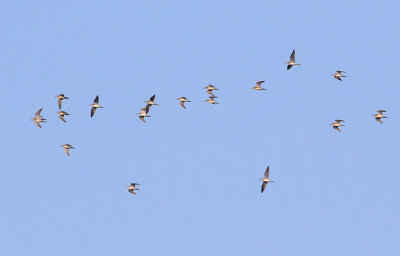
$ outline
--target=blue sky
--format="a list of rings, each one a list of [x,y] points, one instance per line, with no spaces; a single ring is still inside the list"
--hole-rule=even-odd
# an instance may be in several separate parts
[[[400,174],[398,170],[400,113],[397,61],[399,38],[398,2],[392,1],[206,1],[2,1],[0,18],[1,38],[0,78],[3,114],[1,159],[0,200],[0,255],[114,255],[118,254],[165,255],[396,255],[398,248]],[[153,93],[160,106],[152,107],[147,124],[143,124],[136,115]],[[64,92],[70,99],[63,102],[63,109],[71,114],[66,125],[57,118],[57,99],[53,96]],[[208,96],[202,88],[210,83],[217,86],[218,105],[203,103]],[[277,181],[260,194],[261,179],[267,165],[271,166],[270,178]],[[48,121],[40,130],[29,120],[40,107]],[[103,108],[90,118],[90,104],[98,93]],[[387,109],[387,118],[382,126],[371,117],[377,109]],[[328,125],[335,119],[344,119],[346,125],[339,134]],[[285,64],[294,48],[298,65],[287,72]],[[137,195],[130,195],[125,188],[131,181],[142,184]],[[345,70],[348,76],[342,83],[330,76],[338,69]],[[184,111],[175,99],[183,95],[192,100]],[[249,90],[257,80],[265,80],[266,91]],[[68,158],[59,145],[71,143],[76,148]]]

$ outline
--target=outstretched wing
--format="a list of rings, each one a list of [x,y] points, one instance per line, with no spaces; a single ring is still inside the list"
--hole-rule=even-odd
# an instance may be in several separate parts
[[[155,98],[155,95],[153,95],[150,99],[151,102],[154,102]]]
[[[268,180],[269,176],[269,173],[270,167],[268,166],[266,170],[264,175],[266,179],[267,178]]]
[[[255,83],[257,84],[256,85],[260,86],[261,84],[265,82],[266,81],[259,81]]]
[[[267,182],[263,182],[261,188],[261,193],[264,191],[267,185]]]
[[[62,99],[58,99],[58,105],[60,110],[61,110],[62,104]]]
[[[99,97],[98,94],[94,100],[94,103],[98,103],[99,101]]]
[[[186,108],[183,101],[182,100],[179,104],[185,109],[186,109]]]
[[[35,116],[39,117],[43,108],[40,108],[35,114]]]
[[[295,50],[293,50],[291,54],[290,59],[291,62],[295,62]]]
[[[63,116],[60,115],[59,117],[62,121],[66,123],[66,121]]]
[[[92,118],[95,113],[97,108],[93,107],[92,106],[91,112],[91,116]]]
[[[139,116],[140,120],[141,119],[145,124],[146,122],[143,116]]]
[[[288,70],[294,65],[288,65],[287,67],[287,71]]]

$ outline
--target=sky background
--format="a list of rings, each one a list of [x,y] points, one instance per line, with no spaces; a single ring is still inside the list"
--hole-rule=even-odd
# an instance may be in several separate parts
[[[398,72],[399,18],[399,1],[94,1],[2,1],[0,20],[0,106],[3,111],[0,154],[1,166],[0,191],[0,255],[172,255],[399,255],[400,201],[399,143],[400,113]],[[152,107],[145,125],[136,115],[154,93],[160,106]],[[58,120],[56,95],[62,93],[71,98],[63,102],[63,109],[69,113],[66,124]],[[208,96],[203,87],[210,83],[216,85],[219,106],[203,102]],[[268,164],[271,168],[270,179],[277,181],[260,194],[261,180]],[[42,114],[48,121],[41,130],[29,119],[43,106]],[[90,119],[90,105],[98,93],[103,108]],[[287,71],[285,63],[296,48],[296,61],[302,64]],[[328,125],[336,119],[344,119],[346,125],[340,134]],[[371,117],[379,109],[387,109],[383,126]],[[131,181],[140,183],[138,195],[128,194],[126,187]],[[70,143],[76,148],[68,158],[59,145]],[[184,111],[175,98],[185,96],[192,101]],[[335,80],[331,75],[338,69],[347,72],[343,82]],[[259,80],[265,80],[266,91],[249,90]]]

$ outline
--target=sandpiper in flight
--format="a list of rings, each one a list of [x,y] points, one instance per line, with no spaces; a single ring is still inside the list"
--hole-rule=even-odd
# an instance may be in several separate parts
[[[149,111],[150,107],[154,105],[159,105],[154,101],[155,99],[155,95],[154,95],[149,99],[151,100],[146,101],[147,105],[146,108],[148,108],[148,109],[147,113]]]
[[[70,99],[67,97],[63,95],[65,94],[60,94],[54,97],[58,98],[58,104],[60,111],[61,109],[63,100],[66,99]]]
[[[126,186],[127,189],[128,187],[128,192],[134,194],[136,194],[134,190],[141,190],[137,188],[136,189],[136,185],[141,185],[137,183],[131,183],[131,184],[130,186]]]
[[[92,118],[95,113],[97,108],[105,108],[101,106],[100,106],[98,102],[99,102],[99,97],[98,94],[94,100],[94,102],[95,103],[88,105],[92,107],[91,112],[91,116]]]
[[[64,152],[69,156],[70,156],[69,151],[69,149],[74,149],[74,147],[70,144],[65,144],[60,146],[64,148]]]
[[[286,64],[288,64],[287,69],[288,71],[292,66],[297,65],[302,65],[295,62],[295,50],[293,50],[291,55],[290,57],[290,61],[285,63]]]
[[[60,111],[56,113],[59,114],[59,118],[64,122],[66,123],[66,120],[64,118],[65,115],[70,115],[70,114],[64,111]]]
[[[343,71],[338,70],[337,72],[336,70],[336,73],[332,75],[332,76],[338,80],[342,81],[341,77],[347,77],[341,73],[346,73]]]
[[[274,183],[274,181],[270,180],[269,177],[269,170],[270,170],[269,166],[268,166],[264,174],[264,178],[263,178],[259,180],[263,181],[261,188],[261,194],[265,189],[266,187],[269,182]]]
[[[255,86],[250,89],[257,90],[267,90],[260,85],[266,81],[258,81],[257,83],[256,81],[256,86]]]
[[[377,110],[378,114],[374,114],[373,116],[375,116],[376,121],[380,122],[382,125],[383,123],[381,119],[382,118],[388,118],[382,114],[384,113],[382,112],[386,112],[386,110]]]
[[[345,122],[342,120],[335,120],[335,122],[330,124],[331,126],[332,124],[333,129],[337,130],[337,131],[341,132],[342,131],[338,128],[345,125],[343,125],[339,122]]]
[[[220,104],[213,99],[216,97],[210,96],[208,100],[205,100],[205,102],[207,102],[211,104]]]
[[[186,102],[192,102],[185,97],[180,97],[176,99],[180,101],[179,105],[180,104],[185,110],[186,108],[184,104]]]
[[[137,113],[137,114],[141,120],[145,123],[147,122],[145,120],[144,117],[152,117],[147,114],[149,111],[150,107],[149,103],[145,108],[142,108],[140,113]]]
[[[46,122],[47,119],[44,118],[40,115],[43,108],[41,108],[34,114],[36,115],[32,118],[31,118],[39,128],[42,128],[40,124],[42,122]]]

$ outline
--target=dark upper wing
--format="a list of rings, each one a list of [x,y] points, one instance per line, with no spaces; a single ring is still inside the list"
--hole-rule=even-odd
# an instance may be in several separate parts
[[[291,61],[295,61],[295,50],[293,50],[291,55],[290,58]]]
[[[255,83],[258,85],[260,85],[266,81],[259,81]]]
[[[62,103],[62,99],[59,99],[58,102],[59,109],[61,110]]]
[[[261,193],[264,191],[267,185],[267,182],[263,182],[261,189]]]
[[[269,168],[270,170],[269,165],[266,170],[264,176],[265,174],[265,178],[269,178]]]
[[[59,117],[62,121],[66,123],[66,121],[63,116],[60,115]]]
[[[153,95],[150,99],[150,101],[154,102],[155,99],[155,95]]]
[[[91,112],[91,116],[92,118],[95,113],[97,108],[93,107],[92,106]]]
[[[35,114],[35,116],[40,116],[41,112],[43,108],[40,108]]]
[[[288,70],[294,65],[288,65],[287,67],[287,71]]]
[[[99,101],[99,97],[98,94],[94,100],[94,103],[98,103]]]
[[[185,109],[186,109],[186,108],[183,101],[182,100],[179,104]]]
[[[151,106],[151,104],[147,104],[145,109],[146,113],[145,111],[146,115],[149,111]]]

